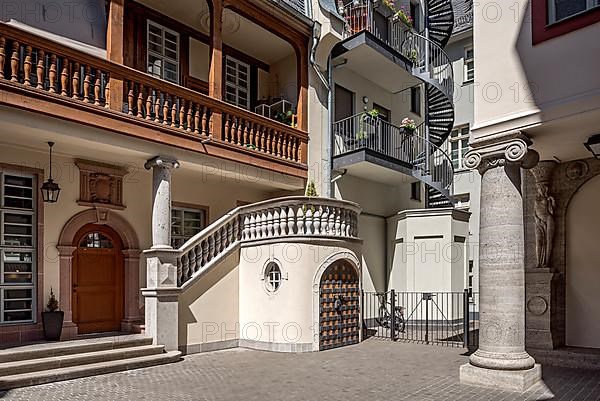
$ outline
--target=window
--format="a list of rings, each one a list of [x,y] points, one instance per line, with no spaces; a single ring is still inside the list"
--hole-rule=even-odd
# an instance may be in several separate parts
[[[110,249],[114,247],[111,239],[107,237],[103,234],[99,232],[93,232],[87,234],[81,241],[79,245],[82,248]]]
[[[32,322],[35,316],[34,305],[35,300],[36,254],[35,244],[36,240],[36,183],[34,176],[16,173],[5,172],[0,174],[0,238],[0,323]]]
[[[409,11],[411,16],[413,20],[413,25],[414,29],[418,32],[421,32],[421,23],[420,14],[421,10],[420,5],[418,2],[411,2]]]
[[[277,291],[280,287],[282,282],[282,275],[281,270],[278,264],[274,262],[269,262],[265,270],[265,276],[264,278],[266,287],[269,292],[273,292]]]
[[[450,156],[455,170],[459,170],[463,168],[462,164],[462,160],[464,156],[469,150],[469,126],[468,125],[459,127],[452,130],[449,139],[448,138]]]
[[[205,228],[207,224],[207,208],[199,208],[172,206],[172,247],[176,249],[181,247],[183,244]]]
[[[179,85],[179,34],[160,25],[148,20],[147,25],[147,58],[148,72],[153,75],[160,78],[174,83]]]
[[[474,80],[475,69],[474,62],[474,51],[472,45],[464,48],[464,74],[463,81],[464,83],[473,82]]]
[[[421,87],[419,86],[414,86],[416,87],[411,87],[411,92],[410,90],[411,96],[411,108],[410,110],[411,112],[420,116],[421,114]]]
[[[596,7],[600,6],[600,0],[548,0],[548,23],[551,24],[581,13]]]
[[[421,201],[421,182],[415,182],[411,183],[411,200],[420,201]]]
[[[391,113],[390,110],[379,105],[375,103],[374,103],[372,107],[378,111],[378,117],[382,120],[387,122],[391,121],[390,120]]]
[[[246,109],[250,109],[250,66],[227,55],[226,59],[225,74],[225,97],[226,101],[233,104]]]

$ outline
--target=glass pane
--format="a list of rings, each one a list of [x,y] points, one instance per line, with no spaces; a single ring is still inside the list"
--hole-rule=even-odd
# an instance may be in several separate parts
[[[6,300],[23,299],[27,299],[32,298],[32,289],[5,289],[4,292],[4,299]]]
[[[162,29],[159,27],[155,25],[151,24],[149,24],[149,32],[156,35],[162,36]]]
[[[176,44],[178,40],[178,36],[168,31],[165,31],[165,39],[166,43],[165,44],[169,46],[168,47],[172,48],[176,48]],[[169,42],[170,42],[175,45],[172,47],[171,46],[173,45],[168,45]]]
[[[32,188],[32,178],[30,177],[21,177],[17,176],[5,175],[5,185],[21,186],[24,187]]]
[[[21,300],[17,301],[5,301],[4,305],[4,309],[8,311],[9,310],[16,310],[31,309],[32,301],[30,300]]]
[[[556,19],[557,21],[586,10],[587,4],[587,0],[554,0],[555,7],[556,13]]]
[[[7,207],[11,208],[28,209],[32,209],[33,207],[33,201],[30,199],[24,199],[5,196],[4,201],[4,206]]]
[[[470,49],[466,50],[465,58],[467,59],[471,59],[475,56],[474,55],[473,49]]]
[[[107,237],[103,234],[99,232],[94,232],[86,235],[81,241],[79,246],[83,248],[106,248],[110,249],[114,247],[111,239]]]
[[[32,320],[32,312],[30,311],[22,311],[18,312],[5,312],[4,315],[4,321],[6,322],[19,321],[25,321]]]

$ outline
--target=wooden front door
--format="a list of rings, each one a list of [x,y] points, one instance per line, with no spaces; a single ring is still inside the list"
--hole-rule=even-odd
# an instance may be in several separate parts
[[[82,228],[76,237],[76,249],[73,261],[73,275],[72,279],[73,289],[73,322],[77,324],[79,334],[94,333],[120,330],[123,316],[123,293],[124,267],[122,251],[122,241],[115,231],[106,226],[91,224]]]
[[[322,277],[320,287],[320,351],[358,343],[360,330],[360,288],[359,277],[355,268],[345,261],[339,261],[328,267]]]

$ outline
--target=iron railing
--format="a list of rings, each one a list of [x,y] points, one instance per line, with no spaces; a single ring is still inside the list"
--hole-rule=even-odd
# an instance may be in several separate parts
[[[364,31],[368,32],[400,53],[402,44],[407,37],[412,28],[399,19],[393,16],[393,12],[380,2],[378,6],[375,5],[373,0],[355,0],[341,8],[341,13],[344,18],[346,23],[345,32],[345,36],[348,37]]]
[[[452,100],[454,88],[453,75],[453,68],[450,59],[444,50],[434,42],[426,37],[411,31],[409,31],[401,46],[401,53],[407,58],[413,62],[413,72],[423,78],[428,82],[435,85],[448,99]]]
[[[478,311],[478,294],[470,293],[467,289],[463,292],[397,292],[392,290],[385,292],[363,292],[363,319],[364,337],[375,337],[398,341],[442,345],[456,347],[463,347],[473,350],[477,348],[478,344],[479,316]]]
[[[333,132],[335,139],[334,156],[339,156],[364,149],[370,150],[392,158],[412,169],[413,175],[439,190],[448,190],[452,184],[454,172],[451,160],[444,150],[425,138],[425,127],[422,123],[413,131],[409,131],[404,128],[396,126],[378,117],[371,116],[368,112],[363,112],[336,122],[333,126]]]

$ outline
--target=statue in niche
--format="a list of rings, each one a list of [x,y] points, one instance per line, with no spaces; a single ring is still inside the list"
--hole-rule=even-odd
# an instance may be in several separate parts
[[[538,267],[548,268],[552,252],[553,242],[555,227],[554,219],[555,199],[549,193],[549,189],[547,184],[543,183],[537,185],[537,192],[534,209],[534,213],[536,230],[536,248],[538,260]]]

